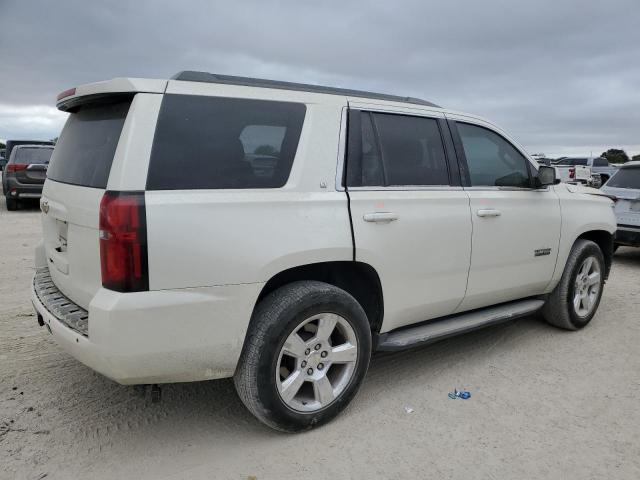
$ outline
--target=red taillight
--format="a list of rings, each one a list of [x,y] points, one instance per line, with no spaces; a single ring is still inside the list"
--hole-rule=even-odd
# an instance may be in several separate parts
[[[575,179],[575,177],[576,171],[574,167],[571,167],[568,169],[569,173],[569,178],[571,179]]]
[[[102,282],[103,287],[120,292],[131,292],[148,290],[147,236],[146,231],[146,218],[144,192],[113,192],[107,191],[102,198],[100,206],[99,229]]]
[[[26,164],[7,164],[6,169],[7,173],[20,171],[25,170],[29,166]]]
[[[75,95],[76,91],[76,89],[75,87],[66,90],[57,95],[57,101],[59,101],[64,98],[74,95]]]

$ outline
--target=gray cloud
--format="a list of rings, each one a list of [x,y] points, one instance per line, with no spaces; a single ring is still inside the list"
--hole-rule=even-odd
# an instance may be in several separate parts
[[[0,0],[0,138],[19,136],[55,137],[65,116],[45,107],[53,106],[56,93],[73,85],[120,76],[167,77],[184,68],[366,89],[426,98],[441,105],[482,115],[504,127],[531,151],[557,155],[599,153],[607,147],[621,147],[640,154],[640,4],[637,0],[585,1],[539,0],[533,3],[495,0],[439,2],[247,2],[71,1],[49,2]]]

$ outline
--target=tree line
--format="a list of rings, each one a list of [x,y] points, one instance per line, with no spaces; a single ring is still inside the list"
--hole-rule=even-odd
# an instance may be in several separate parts
[[[624,150],[611,148],[601,154],[601,156],[607,159],[611,163],[624,163],[631,160],[640,161],[640,154],[634,156],[630,158]]]

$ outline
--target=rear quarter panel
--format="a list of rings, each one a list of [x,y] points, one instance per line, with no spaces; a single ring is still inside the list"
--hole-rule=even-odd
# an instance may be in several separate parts
[[[352,260],[353,251],[346,193],[336,191],[335,182],[342,108],[346,105],[345,99],[337,96],[304,94],[263,89],[248,92],[235,86],[215,86],[185,82],[169,82],[168,93],[180,93],[222,96],[238,96],[279,100],[304,102],[307,109],[297,152],[289,179],[282,189],[197,190],[146,191],[150,289],[166,289],[266,282],[274,275],[291,267],[326,261]]]

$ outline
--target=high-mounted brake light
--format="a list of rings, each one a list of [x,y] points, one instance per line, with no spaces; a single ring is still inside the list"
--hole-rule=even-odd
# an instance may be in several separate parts
[[[28,166],[27,164],[8,164],[7,163],[6,168],[7,173],[16,172],[24,170],[26,170]]]
[[[121,292],[129,292],[144,291],[149,289],[147,248],[146,217],[144,192],[116,192],[106,191],[102,199],[100,206],[99,229],[102,284],[105,288]]]
[[[76,91],[76,88],[75,87],[65,90],[57,95],[57,101],[59,101],[64,98],[74,95],[75,95]]]

